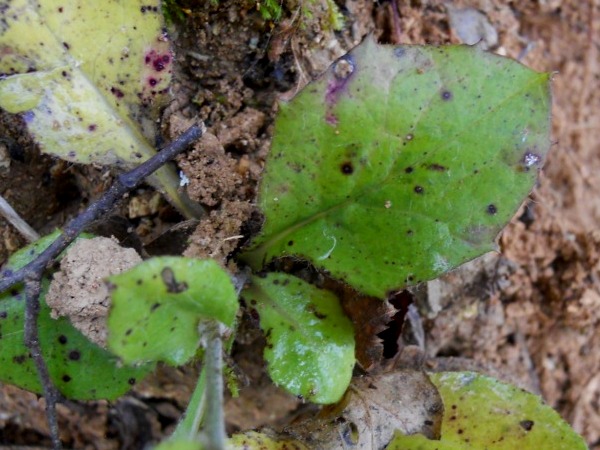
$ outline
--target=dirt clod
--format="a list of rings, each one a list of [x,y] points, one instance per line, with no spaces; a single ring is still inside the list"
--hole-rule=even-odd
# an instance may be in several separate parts
[[[105,345],[107,336],[106,321],[110,304],[109,290],[103,280],[108,276],[120,273],[140,263],[142,259],[134,250],[120,247],[116,240],[100,237],[90,239],[80,239],[73,244],[61,261],[61,271],[55,274],[46,297],[46,302],[52,309],[51,317],[56,318],[62,316],[68,317],[73,325],[93,342],[101,346]]]

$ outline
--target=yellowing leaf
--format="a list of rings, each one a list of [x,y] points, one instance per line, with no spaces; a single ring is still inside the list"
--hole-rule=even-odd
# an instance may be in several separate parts
[[[158,108],[163,104],[171,79],[173,57],[167,37],[163,33],[159,1],[116,1],[89,2],[81,0],[12,0],[5,5],[0,32],[0,73],[7,75],[0,83],[0,106],[12,113],[22,113],[29,129],[44,151],[73,162],[128,166],[142,162],[155,154],[153,142]],[[155,174],[155,180],[179,209],[191,216],[196,208],[181,197],[178,191],[179,181],[173,170],[162,169]]]

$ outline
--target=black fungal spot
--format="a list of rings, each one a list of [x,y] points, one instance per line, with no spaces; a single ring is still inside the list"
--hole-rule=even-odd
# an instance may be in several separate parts
[[[88,127],[88,131],[93,132],[96,130],[97,126],[94,124],[90,124]]]
[[[435,423],[433,421],[429,420],[425,420],[424,423],[427,426],[431,426]]]
[[[294,241],[293,240],[289,240],[291,241],[288,241],[288,246],[292,246],[294,245]]]
[[[278,285],[280,284],[280,280],[276,279],[274,281],[273,279],[273,283],[274,285]]]
[[[133,330],[130,328],[126,330],[125,335],[127,336],[131,335],[131,334]]]
[[[66,78],[68,76],[68,72],[67,71],[63,71],[62,70],[61,75]]]
[[[72,378],[68,375],[66,374],[62,376],[62,378],[63,382],[67,383],[71,381]]]
[[[165,267],[161,272],[161,277],[167,289],[168,293],[178,294],[187,290],[188,286],[186,282],[180,282],[180,283],[176,281],[174,273],[170,267]]]
[[[128,384],[133,385],[136,383],[136,379],[135,378],[131,378],[129,379],[128,380]]]
[[[156,79],[154,78],[149,78],[148,83],[149,81],[150,86],[156,86],[157,82],[158,83]]]
[[[60,335],[58,338],[58,342],[63,345],[67,343],[68,341],[67,337],[63,335]]]
[[[418,194],[422,194],[424,192],[424,188],[421,186],[418,185],[414,187],[414,192]]]
[[[80,352],[76,350],[69,351],[68,358],[73,361],[77,361],[80,360],[81,356]]]
[[[9,316],[8,315],[6,311],[0,311],[0,319],[5,319]]]
[[[70,45],[66,42],[64,42],[62,43],[64,48],[68,50],[70,49]]]
[[[63,7],[59,7],[58,10],[59,13],[62,13],[64,11]]]
[[[442,100],[447,101],[451,100],[453,96],[452,92],[448,91],[449,90],[444,90],[443,92],[442,90],[441,96]]]
[[[349,175],[353,173],[355,171],[351,162],[344,162],[341,166],[341,172],[346,175]]]
[[[519,423],[522,428],[527,431],[531,431],[534,425],[534,421],[528,420],[524,420]]]
[[[14,363],[19,364],[23,364],[25,361],[27,357],[23,354],[24,355],[18,355],[13,357],[12,359]]]
[[[495,215],[497,212],[497,207],[493,204],[489,204],[486,209],[487,213],[491,215]]]
[[[156,310],[157,308],[161,306],[161,304],[159,303],[154,303],[151,307],[151,312]]]
[[[405,168],[405,173],[409,174],[413,172],[414,171],[413,167],[412,167],[408,166],[410,167]]]

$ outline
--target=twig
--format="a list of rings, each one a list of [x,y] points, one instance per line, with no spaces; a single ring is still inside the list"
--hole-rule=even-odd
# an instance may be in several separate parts
[[[26,301],[25,318],[25,345],[30,351],[36,367],[46,401],[46,411],[52,443],[54,449],[61,449],[56,410],[56,405],[59,395],[52,382],[42,354],[39,339],[37,321],[40,306],[39,299],[41,288],[41,278],[46,268],[84,229],[101,216],[109,212],[123,195],[141,183],[143,179],[151,174],[184,150],[190,144],[201,137],[205,130],[204,124],[192,126],[178,138],[154,156],[129,172],[119,175],[107,192],[98,200],[89,206],[86,210],[69,222],[60,236],[44,251],[36,258],[18,271],[5,270],[0,274],[4,277],[0,282],[0,292],[4,291],[17,283],[25,282]]]
[[[26,222],[22,219],[19,215],[12,207],[4,198],[5,197],[0,196],[0,214],[24,236],[29,242],[33,242],[39,239],[39,234]]]
[[[24,332],[25,344],[28,349],[35,364],[42,387],[46,403],[46,414],[53,448],[57,450],[61,449],[61,444],[59,433],[56,408],[56,404],[58,399],[58,394],[51,380],[48,368],[42,354],[38,334],[37,321],[40,307],[39,300],[41,288],[41,274],[30,273],[25,280],[25,295],[26,299],[25,320],[25,330]]]
[[[0,292],[3,292],[15,284],[23,281],[29,273],[42,273],[51,261],[59,254],[88,226],[93,222],[110,211],[118,200],[125,194],[139,185],[144,179],[184,150],[193,142],[201,137],[205,129],[203,124],[192,126],[170,144],[154,156],[129,172],[119,175],[109,190],[104,193],[102,197],[92,204],[84,211],[69,222],[60,236],[43,252],[35,259],[18,271],[5,270],[0,273],[3,277],[0,283]]]

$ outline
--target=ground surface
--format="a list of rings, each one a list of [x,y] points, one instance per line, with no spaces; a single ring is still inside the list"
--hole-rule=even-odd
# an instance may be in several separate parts
[[[453,356],[455,365],[478,366],[542,395],[595,448],[600,448],[600,257],[600,142],[598,138],[600,91],[599,49],[600,5],[596,0],[509,2],[494,0],[454,1],[454,7],[472,6],[484,13],[497,36],[497,44],[488,26],[483,38],[490,39],[492,50],[517,59],[538,71],[554,71],[553,146],[536,190],[499,240],[503,253],[416,290],[414,297],[420,309],[427,353],[430,357]],[[184,251],[189,256],[212,256],[226,264],[226,257],[240,241],[223,239],[246,234],[253,224],[253,202],[264,159],[268,152],[277,98],[288,98],[371,31],[384,43],[459,43],[459,31],[451,26],[447,8],[440,1],[399,1],[399,15],[393,15],[393,3],[352,0],[338,2],[346,22],[341,30],[333,31],[324,0],[306,1],[314,11],[312,18],[304,17],[294,1],[285,2],[282,19],[275,23],[262,20],[254,2],[222,1],[190,6],[192,12],[172,31],[179,67],[173,102],[164,113],[164,135],[175,134],[194,116],[206,120],[210,134],[178,162],[190,180],[189,195],[211,209],[210,217],[199,224],[184,224],[164,238],[158,237],[180,220],[167,204],[154,204],[151,189],[139,190],[115,212],[115,217],[97,229],[124,239],[128,228],[133,228],[151,253]],[[60,405],[60,420],[64,442],[75,448],[139,448],[171,431],[194,386],[197,368],[161,369],[117,402]],[[39,154],[16,118],[0,114],[0,159],[10,165],[0,167],[0,193],[42,234],[65,222],[106,188],[110,180],[100,168],[75,167]],[[264,425],[276,426],[295,412],[298,402],[271,385],[263,372],[256,329],[250,324],[244,326],[233,355],[240,372],[249,381],[240,398],[227,403],[229,431]],[[0,389],[0,444],[48,445],[42,399],[6,385]],[[0,220],[0,261],[25,243],[16,231]],[[182,246],[188,229],[191,244]]]

